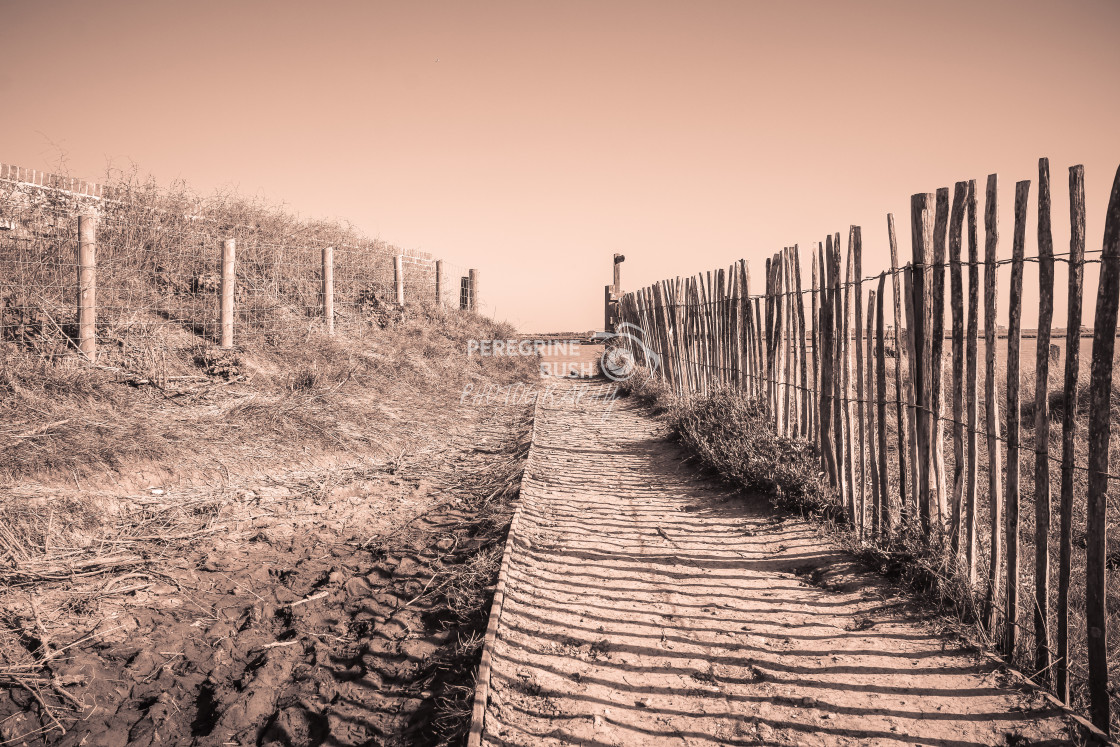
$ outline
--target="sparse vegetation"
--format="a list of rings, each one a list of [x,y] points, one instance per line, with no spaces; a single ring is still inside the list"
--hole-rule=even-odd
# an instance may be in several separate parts
[[[343,688],[357,667],[399,705],[387,716],[370,705],[362,718],[383,743],[452,744],[467,728],[480,637],[527,446],[525,406],[496,413],[460,404],[465,385],[529,382],[536,362],[529,358],[467,356],[467,340],[512,338],[511,327],[436,302],[422,269],[407,265],[406,286],[418,291],[402,306],[387,300],[393,248],[336,224],[303,222],[277,209],[225,195],[200,200],[180,186],[168,192],[127,179],[103,214],[99,234],[99,357],[86,362],[74,350],[73,283],[59,280],[72,271],[73,201],[52,192],[0,196],[18,231],[0,233],[0,475],[6,488],[0,512],[0,741],[48,745],[77,724],[96,740],[111,732],[151,729],[202,737],[239,734],[252,741],[299,743],[331,728],[324,711],[292,704],[317,701],[316,680],[301,675],[310,665]],[[215,345],[215,247],[221,234],[238,237],[238,334],[232,351]],[[318,266],[320,246],[336,247],[336,334],[329,335],[320,317]],[[220,641],[234,653],[230,661],[180,643],[182,637]],[[148,660],[175,645],[184,651],[174,663],[146,669]],[[491,447],[479,452],[477,429],[489,418]],[[104,690],[107,678],[134,683],[123,693]],[[399,662],[398,645],[418,652],[415,662]],[[172,710],[156,696],[176,692]],[[125,622],[102,626],[106,614]]]

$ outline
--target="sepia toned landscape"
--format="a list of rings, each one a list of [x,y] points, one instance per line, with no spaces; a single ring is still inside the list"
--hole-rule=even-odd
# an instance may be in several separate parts
[[[344,745],[536,747],[540,745],[1105,745],[1120,730],[1120,508],[1113,497],[1120,459],[1120,152],[1116,145],[1119,9],[1108,2],[951,4],[937,9],[860,0],[842,3],[354,3],[42,4],[0,0],[8,60],[0,78],[0,410],[0,746]]]

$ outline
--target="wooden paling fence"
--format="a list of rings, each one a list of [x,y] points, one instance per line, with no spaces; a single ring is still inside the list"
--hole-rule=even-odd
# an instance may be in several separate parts
[[[980,257],[977,183],[973,180],[911,197],[911,259],[900,267],[894,217],[886,216],[891,269],[863,277],[861,227],[850,227],[842,273],[840,233],[808,249],[811,277],[804,286],[800,246],[787,247],[765,260],[764,273],[752,295],[750,266],[744,259],[714,272],[662,281],[621,296],[619,313],[628,335],[619,336],[639,362],[655,370],[680,397],[695,397],[730,388],[765,405],[779,436],[809,440],[818,447],[823,471],[857,536],[886,547],[904,537],[918,537],[944,559],[944,569],[967,580],[982,601],[977,616],[1010,660],[1018,654],[1068,704],[1074,679],[1097,727],[1108,734],[1110,722],[1106,589],[1108,557],[1106,521],[1114,351],[1120,295],[1120,170],[1113,185],[1099,259],[1086,259],[1085,214],[1083,166],[1069,168],[1071,240],[1068,254],[1053,251],[1049,162],[1040,158],[1037,197],[1037,256],[1024,256],[1031,181],[1016,183],[1011,259],[998,259],[997,176],[988,176],[984,199],[984,257]],[[1020,413],[1032,404],[1021,397],[1022,294],[1025,262],[1038,263],[1039,308],[1033,401],[1033,446],[1025,449]],[[1078,418],[1078,390],[1084,271],[1086,264],[1100,264],[1086,415]],[[1050,372],[1055,262],[1069,264],[1064,379]],[[998,372],[997,269],[1010,263],[1005,386]],[[1022,461],[1033,459],[1033,537],[1021,537]],[[1056,393],[1062,405],[1060,456],[1050,453],[1050,403]],[[1075,519],[1084,522],[1084,579],[1073,574]],[[1087,459],[1077,462],[1079,430],[1088,433]],[[1058,527],[1054,532],[1051,481],[1058,484]],[[983,316],[983,375],[978,355],[981,312]],[[1080,604],[1071,603],[1071,580],[1077,588]],[[1071,617],[1083,622],[1082,630],[1072,630]],[[1055,543],[1058,567],[1050,567]],[[1032,543],[1033,558],[1022,553]]]

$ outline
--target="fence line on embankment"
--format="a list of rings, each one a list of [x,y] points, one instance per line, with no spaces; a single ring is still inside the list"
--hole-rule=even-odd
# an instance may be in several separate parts
[[[981,620],[1009,659],[1025,648],[1037,674],[1064,701],[1085,693],[1094,724],[1108,733],[1110,709],[1106,567],[1120,562],[1106,547],[1107,493],[1114,349],[1120,288],[1120,171],[1111,192],[1102,251],[1085,250],[1084,167],[1070,167],[1070,252],[1053,252],[1048,161],[1040,158],[1037,202],[1038,253],[1024,256],[1031,181],[1016,183],[1012,257],[998,259],[997,176],[988,176],[984,209],[984,257],[980,259],[976,181],[960,181],[953,187],[911,197],[912,259],[900,267],[893,215],[887,216],[891,269],[869,277],[862,276],[860,226],[849,229],[845,276],[841,277],[841,236],[831,234],[813,250],[811,285],[803,286],[799,246],[787,247],[766,260],[762,294],[750,294],[751,272],[745,260],[706,274],[657,282],[620,298],[620,319],[645,331],[644,346],[623,335],[634,356],[651,366],[682,397],[730,387],[766,404],[778,434],[812,440],[820,449],[821,466],[860,539],[885,546],[904,532],[914,533],[944,556],[946,569],[965,578],[983,599]],[[1033,400],[1035,447],[1024,447],[1020,384],[1023,267],[1038,262],[1040,298]],[[1085,265],[1100,265],[1088,397],[1088,446],[1077,434],[1081,323]],[[1064,388],[1049,385],[1056,262],[1069,265]],[[1008,264],[1011,270],[1005,387],[997,371],[997,270]],[[1075,527],[1084,521],[1085,578],[1073,574]],[[1057,393],[1062,411],[1060,447],[1051,454],[1050,403]],[[1034,535],[1020,538],[1023,493],[1035,500]],[[1050,491],[1057,477],[1060,521],[1054,529]],[[1020,460],[1034,453],[1033,480],[1022,481]],[[979,314],[984,313],[984,360],[978,360]],[[1071,616],[1083,621],[1084,640],[1072,636]],[[945,328],[946,271],[951,325]],[[1056,590],[1051,585],[1054,549],[1057,553]],[[865,319],[863,284],[870,284]],[[1020,599],[1023,590],[1034,592],[1025,606]],[[885,303],[889,277],[893,308]],[[979,483],[981,468],[987,473],[986,490]],[[948,366],[951,391],[943,389]],[[967,300],[962,274],[968,270]]]
[[[0,163],[0,341],[52,354],[74,347],[93,359],[99,341],[139,348],[160,347],[166,333],[184,332],[225,346],[258,340],[272,344],[285,335],[293,340],[317,326],[332,334],[337,326],[360,336],[374,318],[408,302],[436,303],[478,309],[479,272],[433,258],[429,253],[396,247],[378,239],[368,239],[347,225],[328,221],[307,221],[258,203],[224,195],[203,200],[181,189],[165,191],[124,178],[111,185],[101,185]]]

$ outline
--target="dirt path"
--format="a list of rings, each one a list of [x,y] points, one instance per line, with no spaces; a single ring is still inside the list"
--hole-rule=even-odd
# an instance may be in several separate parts
[[[539,404],[534,444],[523,488],[521,513],[513,530],[508,584],[494,651],[482,743],[491,745],[748,744],[919,744],[974,745],[1067,743],[1067,721],[1040,696],[1015,689],[998,669],[959,643],[942,636],[884,582],[859,570],[803,520],[775,512],[763,498],[745,498],[700,478],[636,403],[587,400],[575,404],[557,399]]]
[[[149,499],[157,516],[171,504],[208,507],[213,525],[201,535],[176,544],[131,536],[116,539],[130,554],[131,568],[46,582],[16,579],[0,588],[0,745],[312,745],[433,745],[455,741],[468,725],[470,687],[489,598],[485,588],[496,574],[507,514],[500,490],[515,490],[523,459],[527,407],[494,407],[462,412],[473,418],[460,433],[430,433],[430,450],[387,465],[290,473],[189,497],[185,488]],[[92,503],[126,498],[85,492],[72,498]]]

